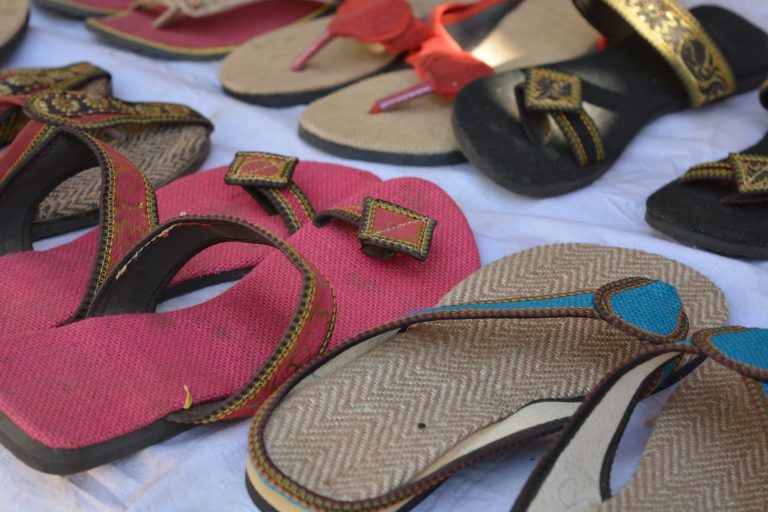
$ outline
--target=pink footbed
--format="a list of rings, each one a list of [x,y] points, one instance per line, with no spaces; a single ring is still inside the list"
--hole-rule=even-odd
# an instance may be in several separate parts
[[[0,287],[3,291],[2,306],[0,313],[0,332],[10,334],[62,325],[71,318],[81,301],[87,285],[95,253],[98,233],[94,230],[72,242],[46,251],[29,251],[0,257]],[[160,222],[184,214],[221,215],[242,218],[267,229],[282,237],[289,235],[281,216],[269,215],[243,187],[224,184],[225,168],[218,168],[179,179],[157,191]],[[358,189],[380,181],[377,177],[368,172],[333,164],[300,162],[292,179],[305,193],[316,210],[321,212]],[[231,243],[210,248],[191,260],[175,278],[172,284],[180,284],[192,279],[253,266],[259,262],[268,251],[266,247]]]
[[[94,19],[90,22],[100,29],[139,44],[155,47],[166,47],[180,51],[188,51],[233,48],[255,37],[310,16],[321,8],[323,4],[307,0],[265,0],[210,16],[198,18],[182,17],[161,28],[154,27],[153,23],[162,12],[162,9],[140,10],[119,13],[105,18]]]
[[[186,384],[196,405],[209,400],[223,398],[239,390],[260,369],[282,335],[299,299],[300,274],[281,254],[273,252],[236,285],[214,299],[188,309],[160,314],[137,314],[88,319],[67,326],[9,338],[0,343],[0,410],[37,441],[53,448],[78,448],[112,439],[150,424],[183,407]],[[376,184],[350,201],[345,200],[337,206],[362,203],[364,195],[382,198],[438,220],[429,257],[423,263],[402,254],[390,260],[377,260],[362,253],[353,227],[335,220],[325,227],[305,226],[290,239],[292,247],[323,271],[333,285],[337,302],[337,324],[330,344],[332,348],[357,332],[435,304],[447,291],[480,266],[475,241],[461,210],[441,189],[421,179],[404,178]]]

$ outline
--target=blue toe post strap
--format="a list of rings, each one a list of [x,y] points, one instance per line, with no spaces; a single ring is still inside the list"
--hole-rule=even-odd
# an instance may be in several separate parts
[[[446,319],[515,318],[542,318],[575,317],[600,319],[641,340],[654,344],[664,344],[681,340],[686,336],[688,329],[688,320],[683,308],[682,302],[675,288],[667,283],[640,277],[632,277],[610,283],[598,289],[564,294],[476,302],[438,307],[418,312],[405,319],[407,324]]]
[[[758,384],[762,390],[762,400],[768,405],[768,329],[750,329],[739,327],[726,327],[717,329],[712,329],[696,332],[691,339],[681,343],[691,345],[701,353]]]

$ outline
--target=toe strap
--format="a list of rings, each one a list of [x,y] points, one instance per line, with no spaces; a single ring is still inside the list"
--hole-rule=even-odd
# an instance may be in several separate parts
[[[720,201],[726,204],[751,204],[768,202],[768,157],[764,155],[744,153],[732,153],[726,160],[696,165],[691,168],[678,180],[682,183],[705,181],[720,181],[735,184],[736,188],[736,193],[724,196]]]
[[[535,67],[526,70],[526,78],[524,83],[517,86],[515,90],[522,125],[529,139],[535,143],[544,144],[551,140],[552,135],[550,122],[551,118],[563,134],[578,164],[583,167],[599,163],[606,157],[601,135],[594,121],[583,107],[581,78],[575,75],[549,68]]]

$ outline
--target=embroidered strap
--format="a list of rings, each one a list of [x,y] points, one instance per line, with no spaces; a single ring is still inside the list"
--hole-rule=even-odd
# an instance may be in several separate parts
[[[194,110],[184,105],[165,103],[135,103],[127,102],[110,97],[92,95],[77,91],[66,91],[64,92],[46,92],[34,95],[28,99],[24,105],[24,112],[29,118],[43,123],[60,126],[68,126],[85,130],[128,124],[181,123],[203,125],[212,130],[212,125],[206,118]]]
[[[79,88],[98,79],[110,79],[110,73],[87,62],[81,62],[58,68],[25,68],[0,71],[0,145],[10,142],[23,127],[23,117],[19,115],[23,104],[30,95],[48,90],[55,91],[60,91]]]
[[[421,261],[427,259],[432,241],[432,237],[437,221],[408,209],[380,199],[365,197],[363,205],[346,206],[320,212],[315,218],[316,225],[326,223],[335,218],[341,220],[358,228],[356,237],[361,241],[363,251],[370,256],[383,259],[395,257],[397,253],[403,253]]]
[[[686,88],[692,106],[697,107],[734,93],[736,89],[736,81],[730,66],[717,46],[693,15],[675,0],[573,0],[584,15],[598,30],[611,37],[623,37],[633,30],[646,40],[671,66]]]
[[[187,261],[206,248],[222,242],[242,242],[272,246],[282,253],[302,274],[301,300],[281,340],[264,340],[270,342],[277,341],[276,346],[266,363],[254,371],[254,376],[241,390],[229,397],[212,403],[195,404],[166,418],[171,422],[200,424],[251,416],[261,403],[296,370],[324,352],[333,330],[336,304],[331,284],[322,273],[282,240],[268,231],[241,220],[221,217],[188,216],[171,220],[158,227],[127,253],[102,286],[88,313],[88,317],[154,311],[159,293]]]
[[[352,38],[365,43],[379,45],[392,54],[398,54],[402,52],[415,49],[432,35],[429,25],[414,17],[411,5],[407,0],[345,0],[338,8],[326,31],[293,63],[291,70],[302,71],[311,59],[336,37]]]
[[[583,167],[596,164],[604,159],[605,153],[601,135],[595,123],[583,107],[582,96],[582,82],[579,76],[548,68],[534,67],[526,70],[526,79],[524,84],[518,85],[515,90],[522,126],[531,141],[541,144],[551,139],[551,130],[549,118],[553,119],[565,137],[579,165]]]
[[[725,161],[701,164],[693,166],[679,179],[681,183],[708,180],[714,180],[735,183],[737,192],[723,197],[720,202],[733,205],[761,203],[768,201],[768,156],[754,154],[732,153]]]
[[[81,306],[72,319],[81,318],[87,310],[94,295],[112,269],[131,248],[157,225],[157,210],[154,190],[144,175],[134,164],[106,144],[82,132],[65,128],[29,125],[16,138],[26,140],[33,138],[37,140],[34,149],[18,158],[8,150],[0,156],[0,217],[5,219],[0,228],[0,254],[31,250],[33,219],[37,208],[48,192],[68,178],[86,169],[97,167],[101,170],[102,185],[99,241],[92,272]]]
[[[287,226],[289,233],[294,233],[303,225],[310,222],[314,219],[315,213],[309,200],[303,192],[291,179],[294,172],[299,162],[298,158],[260,152],[237,152],[235,158],[231,164],[225,177],[225,183],[232,185],[239,185],[245,188],[268,212],[280,214]]]

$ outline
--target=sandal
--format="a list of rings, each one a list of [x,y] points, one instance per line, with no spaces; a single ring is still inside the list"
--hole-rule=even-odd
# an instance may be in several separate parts
[[[298,25],[285,27],[249,41],[237,48],[224,59],[219,74],[224,92],[244,101],[270,107],[284,107],[309,102],[354,82],[389,69],[398,62],[398,56],[407,51],[416,49],[429,34],[429,27],[421,19],[444,0],[346,0],[338,8],[334,17],[321,18]]]
[[[768,435],[765,428],[768,415],[768,330],[728,327],[700,331],[684,342],[651,349],[629,360],[606,376],[576,413],[529,478],[515,504],[513,511],[588,510],[627,510],[638,511],[677,510],[762,510],[768,502]],[[629,483],[612,496],[610,485],[611,465],[625,427],[634,407],[653,385],[657,371],[680,356],[691,354],[704,361],[680,385],[669,398],[656,420],[638,467]]]
[[[0,181],[19,167],[27,156],[37,151],[55,131],[56,126],[68,126],[83,130],[110,145],[142,169],[154,187],[159,187],[181,176],[196,171],[207,157],[210,145],[209,135],[213,128],[207,119],[192,109],[183,105],[160,103],[131,103],[108,97],[91,95],[77,91],[39,93],[32,96],[24,104],[23,111],[27,121],[24,127],[0,156]],[[61,183],[49,184],[54,188],[40,205],[34,219],[33,240],[93,225],[98,222],[99,198],[101,194],[98,169],[92,169],[72,177]],[[76,157],[64,154],[60,157],[65,160]],[[72,159],[72,165],[77,166],[78,162]]]
[[[0,442],[25,463],[42,471],[61,474],[87,470],[161,441],[192,426],[251,416],[264,399],[298,368],[355,333],[425,306],[479,266],[475,243],[462,212],[444,192],[425,180],[403,178],[381,183],[344,200],[319,217],[334,220],[323,227],[307,224],[291,237],[291,247],[267,231],[241,221],[222,218],[187,216],[169,221],[155,229],[122,257],[91,299],[84,302],[85,319],[64,326],[5,338],[0,343],[0,358],[7,363],[0,377]],[[273,246],[282,254],[271,254],[239,282],[215,298],[191,308],[164,313],[153,313],[158,291],[186,261],[213,243],[234,242]],[[143,224],[144,214],[131,217]]]
[[[149,184],[146,199],[137,203],[130,200],[131,188],[111,188],[117,171],[136,175],[134,183],[145,180],[138,168],[115,150],[81,132],[58,128],[16,170],[0,183],[0,210],[16,222],[6,222],[0,229],[0,269],[3,306],[0,310],[0,331],[15,334],[63,325],[82,315],[82,297],[100,285],[93,276],[103,276],[105,271],[101,266],[101,256],[108,248],[118,246],[125,252],[147,233],[114,232],[117,226],[110,219],[115,205],[126,204],[157,205],[157,214],[150,205],[147,212],[163,221],[182,215],[214,215],[235,216],[265,228],[282,237],[288,237],[313,220],[315,212],[328,209],[343,199],[378,182],[378,178],[367,172],[331,164],[300,162],[296,158],[260,153],[239,153],[229,168],[225,167],[184,177],[160,189],[156,199]],[[107,186],[100,193],[100,227],[69,243],[44,251],[31,251],[34,225],[30,226],[32,214],[52,183],[94,167],[102,175],[94,180]],[[262,247],[225,244],[206,250],[185,266],[156,299],[162,300],[214,284],[239,278],[261,261],[269,252]]]
[[[730,256],[768,259],[768,228],[763,220],[766,216],[766,201],[768,197],[768,133],[761,141],[740,153],[733,153],[723,160],[694,166],[680,178],[657,191],[648,198],[646,205],[646,220],[651,226],[685,244]],[[762,87],[761,96],[768,109],[768,81]]]
[[[360,334],[303,368],[257,411],[250,433],[246,480],[252,497],[261,510],[409,510],[455,471],[484,457],[559,429],[576,408],[584,395],[608,369],[651,344],[682,339],[688,322],[699,327],[704,321],[725,322],[728,309],[722,294],[708,279],[680,263],[640,251],[576,244],[561,244],[530,249],[485,266],[453,289],[437,306]],[[678,287],[680,294],[669,284],[644,278],[625,278],[638,273],[665,279]],[[682,304],[692,314],[687,320]]]
[[[252,38],[282,27],[311,20],[326,13],[332,8],[326,2],[311,0],[204,0],[193,2],[186,0],[136,0],[131,10],[122,11],[106,17],[90,18],[86,21],[86,26],[108,43],[154,58],[194,60],[213,60],[220,59],[240,45]]]
[[[494,73],[494,67],[506,68],[578,56],[597,48],[599,35],[579,14],[568,0],[538,0],[534,2],[516,2],[493,0],[483,0],[472,4],[444,4],[430,14],[430,25],[435,35],[406,58],[414,69],[394,71],[364,80],[314,102],[303,113],[300,120],[300,136],[309,143],[325,151],[342,157],[402,165],[444,165],[465,161],[452,132],[450,121],[451,100],[471,80]]]
[[[36,5],[63,15],[82,19],[90,17],[104,16],[116,13],[130,8],[135,0],[35,0]]]
[[[27,28],[29,20],[29,0],[4,0],[0,6],[0,58],[3,58],[11,52],[21,41]]]
[[[111,75],[104,70],[85,61],[65,66],[52,68],[19,68],[0,71],[0,147],[10,143],[26,124],[27,119],[23,113],[23,105],[29,97],[35,94],[47,91],[79,90],[96,95],[109,95],[111,91]]]
[[[700,107],[721,98],[757,87],[768,73],[768,34],[729,10],[712,6],[697,7],[688,12],[674,0],[639,1],[597,0],[578,0],[587,18],[611,37],[627,35],[599,54],[550,65],[512,71],[478,80],[464,89],[457,97],[453,112],[453,127],[461,149],[472,164],[494,181],[513,192],[535,197],[555,196],[585,187],[605,173],[644,126],[664,114],[688,108]],[[559,129],[551,127],[552,119]]]

